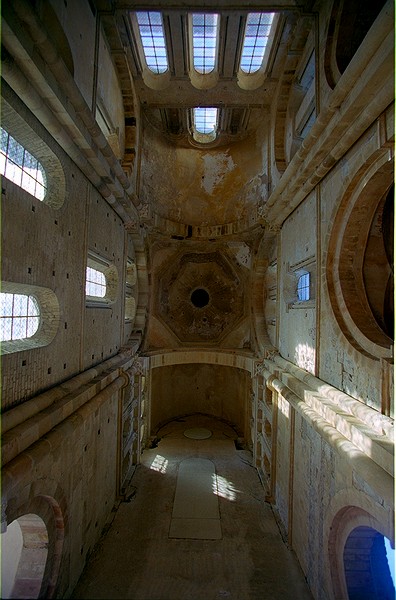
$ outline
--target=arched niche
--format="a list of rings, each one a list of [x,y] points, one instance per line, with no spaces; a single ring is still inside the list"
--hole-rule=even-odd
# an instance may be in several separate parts
[[[386,0],[379,0],[375,2],[362,2],[358,0],[335,0],[333,4],[328,26],[324,60],[324,66],[327,81],[331,88],[333,89],[348,66],[372,25],[386,3]]]
[[[330,238],[327,265],[327,277],[330,299],[335,316],[342,331],[348,340],[357,350],[372,358],[391,358],[393,343],[393,249],[393,162],[386,151],[365,164],[352,180],[343,197],[335,219]]]

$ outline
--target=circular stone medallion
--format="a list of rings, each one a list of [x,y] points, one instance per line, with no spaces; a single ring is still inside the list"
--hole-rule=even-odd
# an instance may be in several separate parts
[[[213,433],[209,430],[205,428],[192,428],[184,431],[184,436],[193,439],[206,439],[211,437]]]

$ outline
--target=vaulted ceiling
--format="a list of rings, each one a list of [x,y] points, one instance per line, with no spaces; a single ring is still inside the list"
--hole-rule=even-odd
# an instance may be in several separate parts
[[[151,295],[149,304],[150,316],[146,345],[147,350],[170,347],[214,346],[255,350],[251,317],[253,278],[257,276],[256,255],[263,232],[262,226],[256,222],[258,207],[268,195],[268,175],[260,148],[277,102],[285,115],[289,94],[289,83],[306,49],[314,20],[311,3],[284,0],[276,3],[255,1],[238,3],[225,1],[213,3],[168,1],[139,3],[135,2],[95,0],[121,84],[126,118],[126,156],[135,143],[135,124],[140,121],[139,194],[146,231],[150,260]],[[204,81],[196,79],[192,66],[190,13],[214,11],[220,15],[219,41],[215,76]],[[133,20],[133,11],[161,10],[169,65],[168,75],[147,76],[138,29]],[[244,77],[240,64],[246,21],[249,12],[274,12],[275,16],[261,77]],[[196,107],[215,107],[219,109],[218,133],[214,142],[205,144],[195,143],[191,134],[191,110]]]
[[[270,2],[245,2],[238,4],[223,2],[209,3],[192,2],[187,6],[179,2],[108,2],[97,0],[96,4],[101,13],[106,35],[121,77],[127,118],[135,116],[134,99],[138,103],[147,120],[176,144],[185,145],[189,129],[188,109],[199,106],[217,107],[221,109],[217,144],[228,144],[247,136],[256,129],[261,109],[270,110],[283,69],[287,53],[295,55],[302,52],[312,23],[311,2],[279,2],[275,5]],[[188,15],[194,12],[214,11],[220,14],[218,61],[216,71],[216,83],[209,88],[198,89],[191,77],[191,52],[188,33],[189,29]],[[147,85],[138,46],[139,42],[131,22],[131,16],[135,10],[162,10],[168,55],[170,76],[164,84]],[[276,16],[264,82],[254,89],[238,74],[245,26],[248,13],[253,11],[275,12]],[[129,79],[134,79],[132,92]]]

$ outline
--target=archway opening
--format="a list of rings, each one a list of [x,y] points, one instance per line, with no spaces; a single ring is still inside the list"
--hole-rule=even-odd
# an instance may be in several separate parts
[[[13,521],[7,528],[7,531],[1,534],[2,561],[1,570],[1,595],[2,599],[23,598],[39,598],[48,554],[48,532],[44,522],[37,514],[26,514]]]
[[[364,526],[354,528],[346,540],[343,555],[345,577],[349,600],[394,600],[395,596],[394,575],[394,555],[389,540],[373,528]]]

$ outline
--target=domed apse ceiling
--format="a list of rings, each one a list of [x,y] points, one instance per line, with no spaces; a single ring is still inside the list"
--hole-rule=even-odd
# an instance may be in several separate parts
[[[158,273],[155,314],[177,337],[181,342],[200,343],[206,344],[211,342],[218,343],[244,316],[245,310],[244,287],[243,282],[228,258],[220,251],[214,252],[191,252],[167,261]]]

